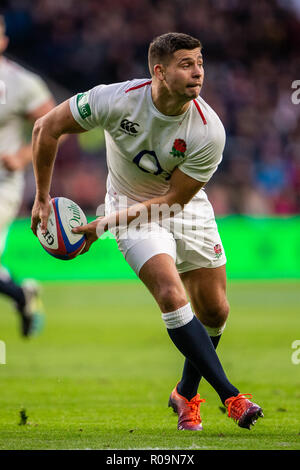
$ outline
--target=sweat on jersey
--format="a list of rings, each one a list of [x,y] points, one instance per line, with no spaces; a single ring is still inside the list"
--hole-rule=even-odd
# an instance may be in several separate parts
[[[12,154],[16,153],[24,143],[24,124],[29,113],[36,109],[50,99],[51,95],[45,83],[35,74],[28,71],[14,62],[1,56],[0,61],[0,182],[1,186],[6,182],[6,188],[14,194],[18,193],[18,197],[23,188],[23,171],[7,171],[1,163],[1,155]]]
[[[169,181],[172,173],[177,166],[184,173],[197,180],[206,183],[216,170],[221,160],[225,142],[225,131],[220,119],[210,106],[200,97],[192,101],[187,111],[183,114],[176,116],[168,116],[161,113],[154,105],[152,100],[150,80],[135,80],[107,85],[99,85],[84,93],[80,93],[70,98],[70,109],[75,120],[86,130],[99,126],[104,127],[107,150],[107,161],[111,185],[117,192],[137,201],[142,201],[165,194],[169,188]]]

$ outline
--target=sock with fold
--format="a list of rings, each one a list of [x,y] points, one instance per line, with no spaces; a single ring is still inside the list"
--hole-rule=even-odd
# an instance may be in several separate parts
[[[171,339],[180,352],[185,356],[198,371],[199,375],[203,376],[217,392],[223,404],[226,399],[232,396],[236,396],[239,392],[229,381],[226,376],[215,350],[214,346],[205,328],[202,324],[194,315],[189,303],[173,312],[163,313],[162,317],[166,325],[168,333]]]

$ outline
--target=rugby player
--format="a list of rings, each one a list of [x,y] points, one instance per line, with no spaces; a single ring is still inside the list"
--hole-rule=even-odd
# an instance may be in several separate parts
[[[24,185],[24,169],[32,160],[32,151],[31,144],[27,144],[24,139],[24,125],[26,121],[33,122],[55,107],[55,104],[47,87],[39,77],[3,56],[8,44],[8,38],[5,33],[5,24],[4,17],[0,15],[0,160],[0,258],[4,249],[9,226],[17,214],[21,205]],[[5,268],[0,266],[0,293],[9,297],[13,301],[19,315],[22,335],[28,337],[40,328],[41,311],[42,305],[39,298],[39,289],[37,283],[31,279],[24,280],[21,285],[16,283]]]
[[[182,33],[167,33],[153,40],[149,48],[149,67],[152,79],[139,79],[108,85],[99,85],[87,92],[80,93],[58,106],[35,124],[33,135],[33,159],[37,191],[32,213],[32,229],[35,234],[39,220],[45,232],[50,209],[48,199],[58,140],[62,134],[84,132],[101,125],[105,130],[107,153],[108,173],[105,216],[73,231],[87,236],[86,252],[102,233],[110,229],[115,235],[120,249],[126,260],[152,294],[160,308],[170,338],[186,359],[181,379],[170,394],[169,404],[178,415],[178,430],[201,430],[200,404],[204,401],[197,392],[202,375],[213,387],[231,416],[241,427],[249,428],[262,413],[261,407],[250,401],[251,395],[241,393],[227,378],[215,350],[224,329],[229,310],[226,294],[225,254],[218,232],[212,207],[207,198],[204,188],[220,163],[225,142],[225,132],[221,121],[209,105],[199,96],[204,77],[202,47],[199,40]],[[152,218],[154,207],[171,210]],[[140,226],[134,233],[129,227],[139,218]]]

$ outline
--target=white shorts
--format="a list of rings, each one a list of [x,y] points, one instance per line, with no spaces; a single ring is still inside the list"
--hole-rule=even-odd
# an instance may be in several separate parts
[[[125,227],[110,230],[116,238],[120,250],[128,263],[137,275],[144,264],[155,255],[164,253],[169,255],[174,259],[178,272],[182,273],[200,268],[215,268],[226,264],[226,258],[215,219],[214,212],[205,192],[201,191],[187,204],[181,212],[173,217],[167,218],[159,222],[155,222],[140,224],[137,229],[132,230]],[[118,194],[110,186],[105,199],[105,214],[107,215],[126,208],[138,202]]]
[[[3,252],[5,247],[6,239],[9,227],[18,213],[22,200],[22,192],[17,190],[12,191],[11,184],[5,182],[0,185],[0,242],[0,256]]]

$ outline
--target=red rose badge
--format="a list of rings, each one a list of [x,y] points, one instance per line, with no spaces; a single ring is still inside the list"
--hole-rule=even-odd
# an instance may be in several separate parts
[[[173,144],[172,151],[169,153],[175,157],[180,157],[184,158],[185,156],[186,149],[187,147],[185,141],[182,139],[176,139]]]
[[[216,258],[219,258],[222,254],[222,246],[220,244],[216,244],[214,247],[214,250]]]

